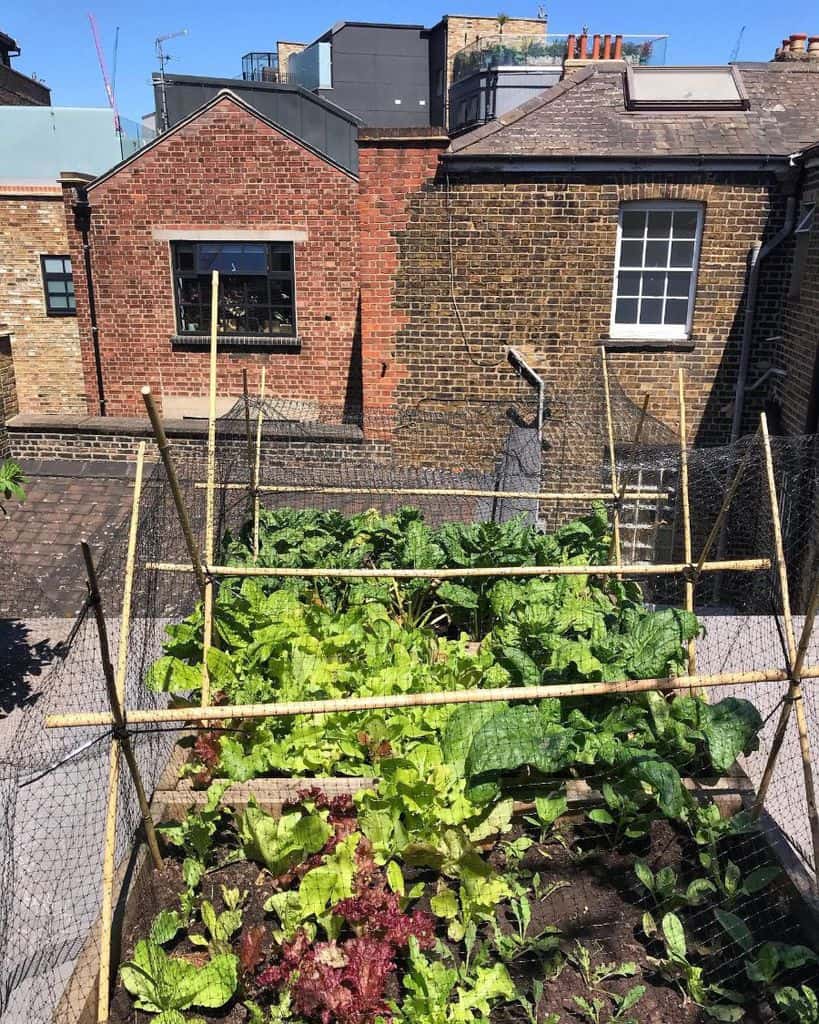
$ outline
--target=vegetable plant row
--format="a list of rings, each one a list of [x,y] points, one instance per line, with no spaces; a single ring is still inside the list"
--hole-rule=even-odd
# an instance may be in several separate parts
[[[135,1006],[167,1024],[199,1019],[310,1024],[444,1023],[511,1020],[537,1024],[758,1019],[760,1007],[784,1021],[819,1021],[813,974],[818,957],[803,943],[783,943],[775,909],[785,898],[778,872],[748,838],[754,827],[745,813],[723,819],[716,804],[692,798],[681,776],[720,774],[756,746],[761,717],[749,701],[647,693],[606,698],[485,703],[246,721],[227,731],[199,733],[186,771],[207,791],[207,802],[161,830],[172,857],[162,879],[162,910],[139,922],[127,940],[112,1020],[130,1020]],[[580,575],[545,579],[465,578],[457,582],[239,579],[222,582],[214,608],[220,646],[207,652],[211,689],[219,701],[236,704],[661,676],[682,672],[687,642],[700,631],[696,617],[677,609],[651,610],[634,582]],[[259,563],[267,566],[420,567],[599,563],[608,559],[609,524],[602,508],[547,535],[518,522],[428,526],[414,508],[388,516],[283,509],[262,514]],[[202,611],[170,629],[165,655],[150,668],[148,686],[195,701],[202,670]],[[235,811],[223,799],[229,783],[263,776],[313,776],[318,780],[276,818],[254,804]],[[584,814],[567,814],[565,781],[584,777],[601,790],[603,803]],[[320,788],[321,775],[374,776],[374,787],[328,801]],[[238,566],[252,561],[247,529],[223,539],[223,558]]]

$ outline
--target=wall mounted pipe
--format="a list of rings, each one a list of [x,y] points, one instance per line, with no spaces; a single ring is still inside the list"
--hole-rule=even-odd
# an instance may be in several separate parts
[[[83,187],[76,187],[75,192],[76,198],[72,206],[75,220],[75,226],[81,235],[91,331],[100,416],[106,416],[106,403],[99,338],[99,333],[93,280],[89,233],[91,218],[91,210],[87,190]]]

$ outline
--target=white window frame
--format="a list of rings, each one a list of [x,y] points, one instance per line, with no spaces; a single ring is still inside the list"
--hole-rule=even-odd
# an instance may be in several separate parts
[[[703,204],[692,201],[673,201],[647,200],[643,201],[630,201],[621,203],[618,215],[609,332],[610,338],[648,338],[656,340],[685,340],[690,337],[697,283],[702,237],[704,214]],[[691,276],[688,299],[688,312],[685,324],[623,324],[615,322],[619,274],[621,269],[620,262],[623,214],[632,210],[667,211],[697,211],[697,222],[694,240],[693,265],[690,270]],[[654,268],[660,272],[669,268]],[[688,268],[670,268],[683,271]]]

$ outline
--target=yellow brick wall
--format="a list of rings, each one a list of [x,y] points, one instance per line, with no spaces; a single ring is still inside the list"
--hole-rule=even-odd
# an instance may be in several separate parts
[[[40,260],[41,254],[66,255],[68,248],[64,208],[59,188],[53,194],[46,190],[30,191],[0,187],[0,321],[6,325],[10,336],[19,413],[83,413],[87,411],[77,323],[75,317],[49,317],[46,312]]]

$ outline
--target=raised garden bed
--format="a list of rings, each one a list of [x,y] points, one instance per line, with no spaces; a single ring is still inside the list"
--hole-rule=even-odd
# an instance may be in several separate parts
[[[124,924],[122,968],[110,1018],[120,1024],[147,1010],[162,1024],[189,1020],[314,1024],[475,1024],[479,1021],[570,1022],[810,1019],[817,960],[789,916],[792,888],[742,809],[751,789],[734,760],[756,748],[761,717],[749,701],[651,693],[484,703],[255,719],[196,734],[182,780],[161,794],[167,814],[182,821],[161,830],[173,856]],[[679,675],[700,625],[690,612],[647,607],[637,584],[580,573],[551,579],[371,580],[223,580],[214,607],[220,647],[206,652],[214,699],[230,705],[508,687],[561,680],[598,681]],[[427,526],[414,510],[355,516],[284,509],[263,515],[258,564],[299,568],[315,565],[429,568],[547,564],[594,565],[608,560],[608,521],[601,511],[545,536],[521,523]],[[196,689],[202,674],[202,612],[169,630],[168,650],[147,676],[150,687],[184,694]],[[250,562],[248,530],[223,538],[223,561]]]

